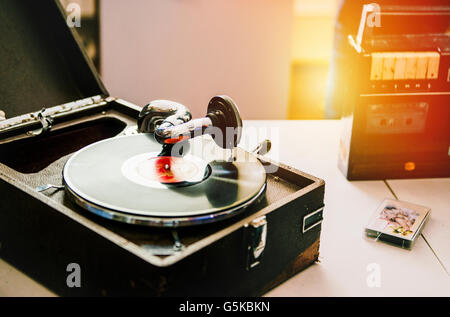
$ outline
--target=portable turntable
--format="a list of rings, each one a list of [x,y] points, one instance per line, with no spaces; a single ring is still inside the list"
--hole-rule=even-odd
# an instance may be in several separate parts
[[[0,257],[60,295],[72,296],[151,295],[155,296],[178,295],[190,296],[205,295],[261,295],[318,259],[325,184],[322,180],[238,147],[242,124],[235,102],[224,96],[216,96],[209,102],[206,118],[192,120],[185,106],[169,101],[155,101],[143,108],[110,96],[78,43],[76,36],[67,26],[58,1],[37,1],[0,1],[0,36],[8,46],[0,46],[0,107],[7,119],[0,122]],[[81,288],[71,288],[66,285],[67,267],[71,263],[78,263],[82,269]],[[232,129],[233,133],[222,133]]]
[[[76,203],[87,210],[106,218],[133,224],[166,227],[176,227],[202,224],[214,222],[233,216],[245,210],[247,206],[262,198],[266,187],[266,175],[264,167],[256,157],[237,148],[242,128],[242,122],[236,105],[228,96],[216,96],[210,101],[207,117],[190,121],[191,116],[187,108],[176,102],[160,100],[152,102],[141,111],[139,125],[134,132],[131,127],[132,134],[108,139],[89,145],[73,155],[64,166],[63,175],[66,190]],[[216,134],[215,142],[202,136]],[[42,191],[53,186],[45,185],[37,190]],[[194,137],[203,137],[193,142],[187,140]],[[226,129],[233,133],[228,135]]]

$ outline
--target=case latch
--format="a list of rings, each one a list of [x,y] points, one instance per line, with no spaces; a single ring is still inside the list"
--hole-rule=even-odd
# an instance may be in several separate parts
[[[43,134],[50,130],[52,127],[54,120],[51,116],[45,116],[44,113],[46,110],[46,108],[44,108],[36,115],[37,119],[41,122],[42,127],[36,130],[30,131],[27,133],[34,136],[38,136]]]
[[[267,224],[266,215],[261,217],[257,218],[245,226],[246,230],[247,249],[246,264],[246,268],[248,271],[258,265],[263,255],[266,244],[267,230]]]

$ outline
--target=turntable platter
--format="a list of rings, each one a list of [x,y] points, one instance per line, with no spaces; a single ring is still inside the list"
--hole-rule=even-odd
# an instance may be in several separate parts
[[[197,220],[202,223],[215,220],[235,213],[258,198],[265,190],[266,177],[264,166],[252,155],[245,152],[247,159],[234,161],[223,160],[224,151],[202,137],[189,141],[191,145],[190,150],[182,157],[157,156],[161,150],[161,145],[155,141],[151,134],[139,134],[108,139],[93,144],[74,154],[65,165],[63,175],[67,191],[79,205],[92,212],[111,219],[140,224],[170,226],[193,224]],[[203,146],[199,152],[195,144],[212,146],[218,154],[213,154]]]

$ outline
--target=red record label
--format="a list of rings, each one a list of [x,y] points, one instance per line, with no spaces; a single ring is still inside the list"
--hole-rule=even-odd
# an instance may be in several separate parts
[[[153,157],[139,164],[138,169],[139,174],[148,180],[167,184],[171,184],[187,182],[197,182],[202,180],[205,174],[205,167],[199,166],[194,162],[180,157],[163,156],[159,157]]]

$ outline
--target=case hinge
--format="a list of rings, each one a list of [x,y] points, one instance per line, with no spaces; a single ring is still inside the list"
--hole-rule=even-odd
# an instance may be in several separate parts
[[[250,270],[259,265],[265,249],[266,244],[267,232],[267,224],[266,215],[261,217],[257,218],[245,226],[246,238],[247,243],[246,244],[247,247],[246,252],[246,269]]]
[[[54,118],[66,116],[67,114],[76,112],[106,104],[115,99],[112,97],[103,98],[101,95],[91,97],[48,108],[44,109],[37,113],[31,113],[0,121],[0,131],[6,131],[33,124],[37,121],[41,121],[42,128],[38,130],[29,132],[30,133],[38,132],[38,135],[48,130],[48,127],[52,125],[47,119],[49,118],[54,119]],[[44,110],[46,115],[44,117]]]
[[[29,135],[38,136],[43,134],[49,131],[52,127],[54,120],[50,115],[44,115],[46,108],[43,108],[36,116],[36,117],[40,122],[42,126],[42,127],[36,130],[30,131],[28,133]]]

